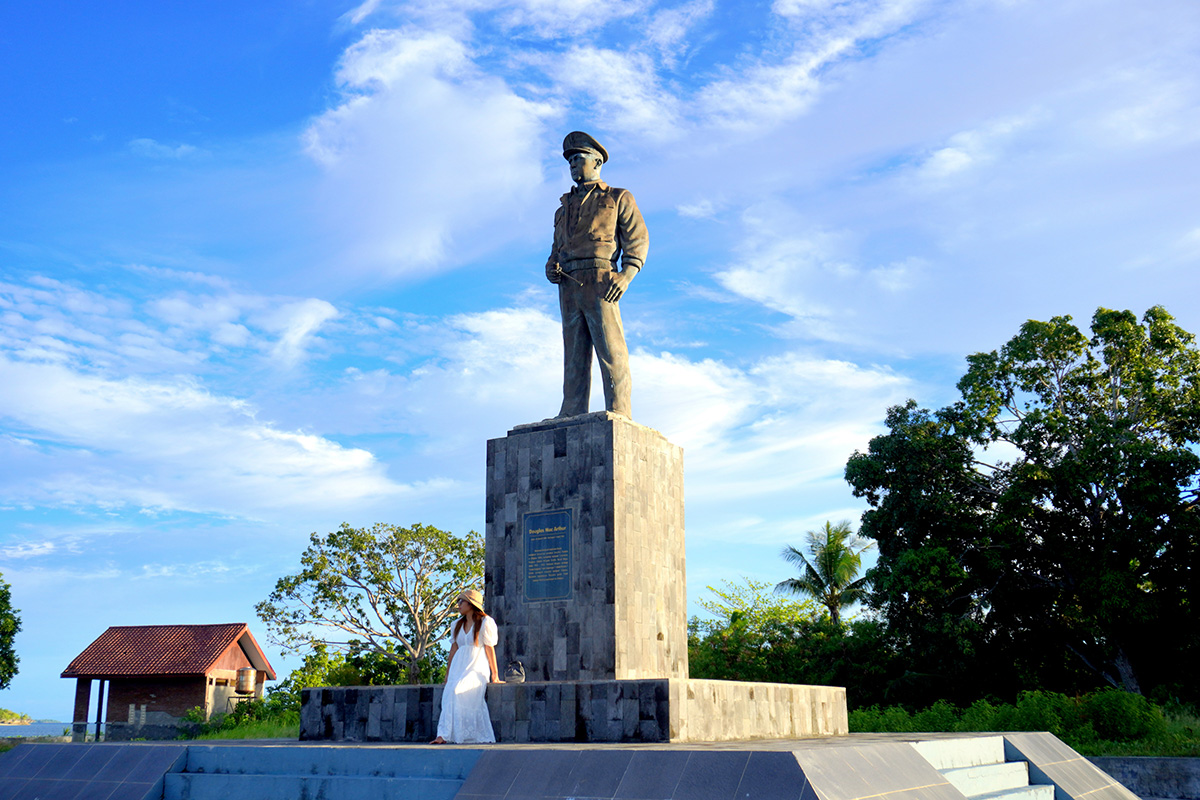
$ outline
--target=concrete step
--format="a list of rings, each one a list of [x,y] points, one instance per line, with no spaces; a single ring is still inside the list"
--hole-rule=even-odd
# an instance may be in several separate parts
[[[1005,763],[997,763],[939,770],[955,788],[969,797],[975,797],[996,792],[1028,786],[1028,765],[1024,761]]]
[[[1043,785],[1029,785],[1022,787],[1003,790],[972,796],[972,800],[1055,800],[1055,786],[1048,784]]]
[[[939,770],[954,769],[989,764],[1003,763],[1005,759],[1004,740],[1002,736],[984,736],[952,739],[936,739],[913,743],[912,746],[932,765]]]
[[[463,780],[403,777],[370,777],[339,775],[304,775],[276,774],[261,775],[243,774],[205,774],[175,773],[165,775],[163,800],[306,800],[319,798],[323,800],[453,800],[463,784]]]
[[[431,747],[355,747],[282,745],[270,746],[191,745],[188,749],[186,773],[212,774],[301,775],[319,776],[334,775],[365,777],[405,777],[465,780],[482,751]]]

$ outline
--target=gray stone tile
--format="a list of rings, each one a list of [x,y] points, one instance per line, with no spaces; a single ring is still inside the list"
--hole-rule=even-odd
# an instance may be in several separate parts
[[[79,760],[82,756],[86,745],[67,745],[53,745],[56,750],[34,777],[41,779],[63,779],[69,771]]]
[[[612,798],[616,792],[633,756],[633,751],[614,751],[587,751],[574,765],[569,776],[570,790],[568,794],[573,797],[593,797]]]
[[[905,789],[889,793],[881,798],[873,798],[873,800],[964,800],[965,796],[951,785],[947,783],[937,786]]]
[[[29,745],[18,745],[5,753],[0,753],[0,778],[6,777],[25,757],[33,748]]]
[[[805,777],[792,754],[779,752],[752,752],[750,756],[735,796],[747,800],[799,800],[806,783]]]
[[[155,782],[164,774],[169,771],[181,771],[186,755],[186,746],[141,746],[136,748],[145,751],[142,760],[133,767],[124,780],[131,782]]]
[[[749,752],[693,752],[689,756],[678,782],[673,796],[682,800],[731,800],[735,797],[750,757]]]
[[[508,791],[521,768],[521,760],[513,757],[511,753],[500,751],[490,751],[483,753],[469,774],[460,790],[458,797],[470,796],[487,797],[504,797]]]
[[[26,749],[24,756],[21,760],[13,764],[8,773],[8,777],[28,780],[36,777],[45,765],[62,751],[68,745],[46,744],[25,744],[17,747]]]
[[[13,800],[24,788],[28,781],[27,779],[14,778],[10,777],[0,777],[0,800]]]
[[[580,750],[541,750],[521,753],[521,768],[510,788],[508,797],[536,797],[551,796],[566,797],[570,795],[571,781],[571,772],[583,754]]]
[[[125,781],[116,786],[106,800],[158,800],[162,794],[162,785],[158,784],[158,791],[154,793],[155,783]],[[81,794],[77,800],[83,800],[90,796]]]
[[[1039,764],[1047,764],[1078,759],[1078,754],[1051,734],[1040,732],[1038,733],[1026,733],[1004,734],[1006,758],[1010,760],[1019,759]]]
[[[40,800],[44,798],[48,800],[63,800],[61,792],[57,791],[54,784],[59,782],[43,779],[20,780],[20,786],[10,796],[11,800]]]
[[[1037,765],[1030,764],[1031,781],[1041,782],[1050,782],[1071,796],[1076,797],[1088,794],[1102,788],[1115,785],[1111,779],[1084,759],[1078,758],[1073,761],[1063,761],[1051,764]]]
[[[686,765],[689,754],[685,752],[657,751],[642,751],[634,753],[614,797],[629,800],[646,800],[652,798],[669,798],[674,796],[675,789]]]
[[[1115,783],[1080,796],[1077,800],[1140,800],[1135,794],[1120,784]]]

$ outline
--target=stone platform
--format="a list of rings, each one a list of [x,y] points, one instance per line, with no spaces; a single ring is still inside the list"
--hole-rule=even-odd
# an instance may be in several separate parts
[[[845,735],[848,731],[845,689],[837,687],[682,679],[647,679],[614,681],[541,682],[489,685],[487,692],[488,707],[498,741],[505,743],[544,742],[632,742],[655,743],[699,741],[713,742]],[[373,742],[427,742],[435,738],[443,685],[370,687],[328,687],[303,690],[300,739],[306,741]]]
[[[502,633],[496,652],[502,669],[511,660],[522,661],[529,681],[590,681],[688,677],[687,660],[683,451],[657,431],[615,414],[598,412],[517,426],[504,437],[487,441],[487,458],[485,602]]]

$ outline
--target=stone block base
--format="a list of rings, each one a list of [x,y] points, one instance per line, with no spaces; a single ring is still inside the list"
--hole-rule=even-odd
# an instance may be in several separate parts
[[[499,742],[646,742],[733,741],[772,738],[798,738],[845,735],[848,731],[845,689],[836,687],[701,680],[650,679],[579,682],[539,682],[489,685],[487,692],[488,709]],[[300,740],[426,742],[435,737],[443,685],[374,687],[331,687],[303,690]]]

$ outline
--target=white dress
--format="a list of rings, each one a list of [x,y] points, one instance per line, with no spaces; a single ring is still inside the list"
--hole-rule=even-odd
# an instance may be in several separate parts
[[[490,678],[491,670],[484,646],[495,646],[498,640],[497,625],[491,617],[484,617],[479,632],[479,646],[474,643],[473,625],[464,624],[455,638],[458,649],[449,667],[446,684],[442,697],[437,734],[447,742],[464,743],[493,743],[495,738],[485,699],[485,691]]]

